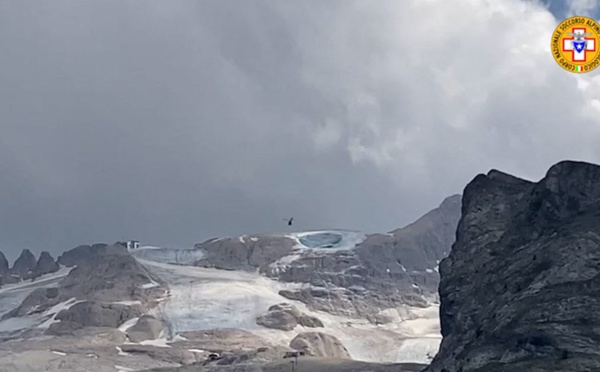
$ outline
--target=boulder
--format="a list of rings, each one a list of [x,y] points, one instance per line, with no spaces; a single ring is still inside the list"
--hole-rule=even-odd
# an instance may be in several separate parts
[[[277,329],[288,331],[293,329],[298,325],[306,327],[323,327],[322,322],[317,318],[304,314],[296,307],[288,303],[282,303],[271,306],[267,313],[257,318],[257,324],[261,325],[268,328]]]
[[[282,330],[289,331],[295,328],[298,324],[298,322],[294,316],[290,313],[284,310],[274,310],[266,313],[267,314],[262,315],[257,318],[256,323],[265,327],[269,328]]]
[[[305,352],[306,355],[318,357],[350,359],[350,355],[347,350],[337,338],[331,335],[319,332],[307,332],[305,333],[301,333],[294,338],[290,343],[290,347],[296,350]]]
[[[147,340],[154,340],[160,337],[160,336],[163,331],[163,323],[153,317],[148,315],[145,315],[140,317],[136,324],[127,330],[127,336],[131,342],[136,342],[136,343]]]

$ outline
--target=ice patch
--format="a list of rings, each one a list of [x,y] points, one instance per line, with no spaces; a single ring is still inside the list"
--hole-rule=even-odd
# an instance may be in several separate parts
[[[112,302],[112,304],[115,304],[129,306],[140,305],[142,304],[141,301],[135,300],[137,301],[120,301]]]
[[[115,364],[114,366],[117,370],[117,372],[131,372],[135,371],[134,369],[118,365]]]
[[[143,289],[147,289],[154,288],[159,286],[160,285],[153,280],[151,280],[150,283],[147,283],[140,286]]]
[[[195,353],[206,353],[206,351],[205,350],[197,349],[188,349],[188,351]]]
[[[51,316],[45,321],[36,327],[41,329],[48,328],[52,323],[59,322],[55,318],[58,313],[63,310],[67,310],[74,305],[78,303],[85,302],[81,300],[77,301],[76,298],[72,298],[64,302],[60,303],[45,311],[43,315],[45,316]]]
[[[135,325],[139,319],[139,317],[135,317],[137,318],[130,319],[125,322],[118,327],[118,330],[124,333],[126,333],[128,329]]]
[[[295,248],[308,249],[318,251],[334,251],[354,249],[357,245],[363,242],[366,238],[366,234],[352,231],[330,230],[326,230],[322,231],[314,231],[295,233],[290,234],[285,236],[296,241],[296,245]]]
[[[433,270],[431,269],[426,269],[425,271],[428,273],[433,273]]]
[[[67,354],[63,352],[57,351],[50,351],[54,354],[62,356],[66,356]]]
[[[125,356],[129,356],[130,354],[126,352],[123,351],[121,347],[117,346],[116,345],[116,349],[118,353],[118,355]]]
[[[159,347],[168,348],[172,347],[168,344],[168,340],[165,338],[158,338],[160,339],[152,340],[145,340],[140,342],[139,344],[142,345]]]

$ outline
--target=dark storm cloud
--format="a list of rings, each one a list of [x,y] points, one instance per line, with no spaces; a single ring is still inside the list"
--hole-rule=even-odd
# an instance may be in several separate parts
[[[557,68],[544,48],[555,21],[542,7],[501,0],[497,3],[465,2],[463,8],[443,3],[381,1],[377,8],[351,1],[164,1],[0,2],[0,169],[3,179],[0,191],[0,249],[14,253],[23,248],[58,252],[82,243],[137,238],[148,244],[186,246],[213,236],[286,230],[282,218],[294,215],[298,229],[341,227],[383,232],[404,225],[460,189],[478,172],[505,167],[524,176],[541,177],[545,167],[565,155],[595,160],[595,108],[544,111],[546,100],[578,102],[581,92],[575,81]],[[576,134],[560,125],[575,112],[582,116]],[[523,27],[532,32],[530,49],[520,53]],[[467,40],[464,34],[475,26],[483,32]],[[545,97],[549,86],[560,87],[562,93]],[[527,124],[542,115],[547,126]],[[586,90],[598,89],[598,81],[588,80]],[[414,37],[434,33],[434,39]]]

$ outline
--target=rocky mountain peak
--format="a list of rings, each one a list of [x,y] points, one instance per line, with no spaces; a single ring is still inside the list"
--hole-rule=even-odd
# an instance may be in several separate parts
[[[25,277],[28,273],[33,271],[37,265],[37,261],[35,257],[32,252],[28,249],[24,249],[20,255],[14,263],[11,271],[16,274],[20,275],[21,277]]]
[[[4,274],[8,273],[9,269],[9,263],[5,256],[3,252],[0,251],[0,276],[4,275]]]
[[[440,263],[440,317],[443,339],[440,350],[427,372],[508,371],[540,371],[595,370],[600,367],[600,340],[594,330],[600,326],[600,315],[594,310],[600,306],[600,226],[597,217],[600,212],[600,167],[589,163],[566,161],[552,166],[543,179],[534,183],[496,171],[477,176],[464,190],[462,214],[457,230],[457,239],[449,256]]]
[[[38,276],[47,274],[52,273],[58,271],[60,267],[58,263],[54,259],[49,252],[43,251],[38,259],[35,270],[35,275]]]

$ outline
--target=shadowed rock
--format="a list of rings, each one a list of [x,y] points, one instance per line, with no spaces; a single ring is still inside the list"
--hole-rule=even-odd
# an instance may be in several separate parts
[[[28,249],[24,249],[13,265],[11,269],[11,273],[18,275],[22,278],[26,278],[31,276],[36,267],[37,263],[34,255]]]
[[[552,166],[541,181],[533,183],[494,170],[477,176],[464,190],[462,215],[457,231],[457,239],[450,254],[440,265],[440,316],[443,339],[439,352],[426,372],[484,371],[489,372],[530,371],[585,371],[600,370],[600,314],[597,310],[600,306],[600,166],[580,162],[565,161]]]
[[[136,324],[127,330],[127,335],[131,342],[139,342],[147,340],[154,340],[160,337],[161,333],[163,330],[163,324],[158,320],[153,317],[148,315],[145,315],[140,317]]]
[[[34,271],[34,277],[36,277],[47,274],[56,272],[60,269],[59,265],[47,251],[43,251],[40,256],[36,264]]]
[[[0,276],[2,276],[8,273],[9,271],[9,263],[5,256],[3,252],[0,252]]]
[[[350,358],[348,351],[336,337],[324,333],[316,332],[305,332],[307,333],[302,333],[295,337],[290,343],[290,347],[296,350],[303,351],[309,356],[318,357],[341,358]]]

